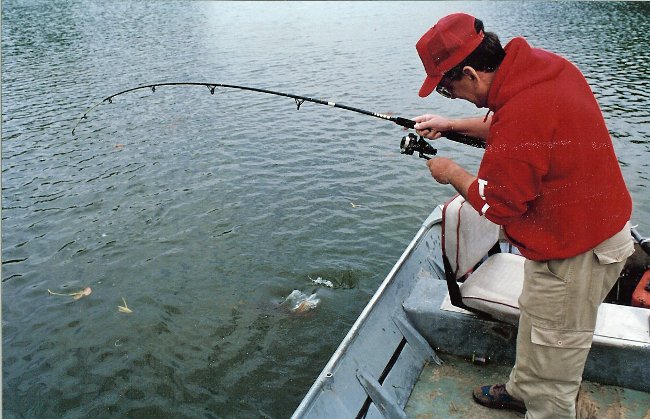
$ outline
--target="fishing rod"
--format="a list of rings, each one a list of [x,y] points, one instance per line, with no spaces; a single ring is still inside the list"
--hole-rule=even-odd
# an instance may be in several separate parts
[[[149,89],[154,93],[158,87],[167,86],[206,86],[213,96],[217,88],[236,89],[261,93],[290,98],[294,100],[298,111],[304,102],[309,102],[342,109],[386,120],[409,129],[414,129],[416,122],[410,119],[373,112],[329,101],[253,87],[216,83],[194,82],[168,82],[136,86],[108,96],[90,107],[77,122],[72,131],[73,136],[76,129],[83,119],[87,119],[87,115],[95,108],[105,102],[111,103],[115,97],[134,91]],[[412,133],[402,139],[401,149],[403,154],[411,154],[415,151],[419,152],[421,158],[427,158],[424,153],[435,154],[435,150],[421,137],[417,139]],[[452,141],[480,148],[485,148],[485,141],[455,132],[447,131],[440,134]]]

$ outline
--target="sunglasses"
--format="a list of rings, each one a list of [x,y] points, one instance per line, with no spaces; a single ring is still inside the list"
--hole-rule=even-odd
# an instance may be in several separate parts
[[[438,93],[442,96],[449,99],[453,99],[454,98],[453,94],[450,89],[440,84],[437,85],[435,90]]]

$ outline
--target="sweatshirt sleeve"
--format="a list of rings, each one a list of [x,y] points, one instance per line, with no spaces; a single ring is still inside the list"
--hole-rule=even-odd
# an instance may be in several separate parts
[[[468,193],[468,200],[478,212],[497,224],[503,225],[520,218],[527,212],[529,204],[540,194],[541,176],[537,169],[525,162],[515,160],[491,159],[486,156],[482,161],[477,179],[470,186]]]

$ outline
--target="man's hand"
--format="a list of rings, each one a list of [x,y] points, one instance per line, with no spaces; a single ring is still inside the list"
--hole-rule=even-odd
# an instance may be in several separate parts
[[[450,179],[453,175],[453,173],[459,170],[464,170],[459,166],[452,160],[442,157],[437,158],[433,158],[427,161],[427,165],[433,178],[439,183],[443,184],[447,184],[452,183]]]
[[[450,119],[436,115],[427,114],[412,118],[416,123],[415,127],[417,134],[429,139],[435,140],[441,137],[441,132],[454,132],[485,140],[488,136],[492,120],[492,116],[484,117],[479,117],[456,119]]]
[[[427,165],[433,178],[438,182],[442,184],[451,184],[463,197],[467,198],[469,188],[476,178],[476,177],[468,173],[460,166],[452,160],[442,157],[437,158],[433,158],[427,161]]]
[[[437,115],[427,114],[412,118],[416,123],[415,128],[417,134],[429,139],[434,140],[440,138],[443,131],[453,131],[452,127],[451,120]]]

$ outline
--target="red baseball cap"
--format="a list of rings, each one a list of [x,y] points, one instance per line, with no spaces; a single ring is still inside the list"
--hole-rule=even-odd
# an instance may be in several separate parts
[[[475,17],[462,13],[455,13],[441,19],[420,38],[416,45],[417,50],[426,72],[427,76],[419,92],[419,97],[426,97],[433,91],[440,82],[445,73],[461,62],[479,46],[484,37],[483,31],[477,34],[474,27]]]

